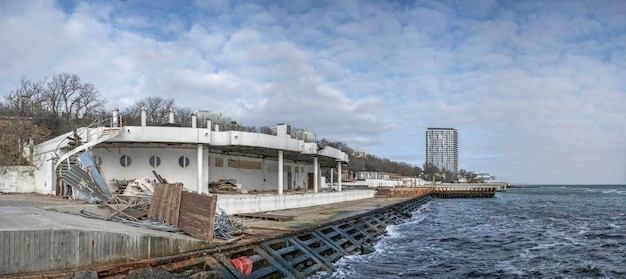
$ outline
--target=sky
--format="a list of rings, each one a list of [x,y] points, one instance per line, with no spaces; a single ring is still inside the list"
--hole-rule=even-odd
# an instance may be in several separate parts
[[[141,99],[152,96],[174,99],[177,106],[220,112],[246,126],[275,126],[278,122],[315,132],[318,139],[344,142],[351,148],[395,161],[421,166],[425,161],[425,133],[428,127],[456,128],[459,133],[459,168],[490,173],[500,180],[528,184],[626,184],[626,4],[623,0],[559,1],[491,1],[487,0],[445,1],[356,1],[340,0],[318,1],[291,0],[277,1],[164,1],[142,0],[81,1],[27,1],[9,0],[0,2],[0,95],[17,87],[22,76],[37,80],[62,72],[77,74],[83,82],[93,83],[106,101],[107,109],[128,107]]]

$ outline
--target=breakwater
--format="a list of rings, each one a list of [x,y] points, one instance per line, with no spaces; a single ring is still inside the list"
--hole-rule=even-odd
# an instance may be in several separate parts
[[[426,195],[420,197],[391,205],[368,212],[317,227],[307,229],[254,243],[247,244],[225,249],[206,251],[202,253],[188,256],[183,260],[174,260],[170,263],[152,265],[168,272],[186,276],[196,276],[214,278],[308,278],[319,272],[333,272],[335,268],[332,263],[347,255],[371,252],[371,246],[385,233],[387,225],[395,225],[403,223],[406,219],[411,218],[412,214],[429,201],[433,199],[433,195]],[[123,273],[128,272],[123,267],[99,273],[100,278],[119,276],[118,272]]]

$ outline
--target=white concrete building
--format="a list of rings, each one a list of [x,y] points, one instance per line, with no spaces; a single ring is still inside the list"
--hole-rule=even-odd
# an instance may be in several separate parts
[[[354,177],[354,181],[344,183],[345,186],[356,186],[374,188],[378,188],[380,187],[385,188],[408,187],[419,187],[425,185],[426,181],[420,178],[414,177],[405,177],[388,173],[383,172],[367,171],[357,171]]]
[[[70,185],[63,177],[76,163],[78,155],[90,150],[94,164],[100,169],[107,190],[115,193],[119,181],[131,181],[143,179],[155,180],[155,172],[170,183],[181,182],[187,190],[208,193],[210,182],[222,179],[235,180],[239,188],[256,195],[219,195],[218,206],[227,208],[227,213],[248,212],[305,206],[370,197],[374,195],[373,191],[342,193],[341,180],[337,181],[336,193],[332,198],[322,197],[321,188],[320,167],[335,167],[340,171],[343,164],[349,163],[348,155],[332,147],[318,148],[316,143],[291,138],[287,133],[286,125],[278,125],[276,135],[237,131],[221,131],[209,121],[205,127],[197,127],[197,116],[193,114],[191,127],[181,127],[174,125],[174,111],[170,112],[170,125],[147,127],[144,108],[140,126],[123,126],[123,118],[114,109],[112,118],[88,127],[79,128],[75,133],[68,133],[35,146],[33,154],[33,164],[36,168],[35,175],[35,193],[65,195],[71,187],[76,188],[81,185]],[[284,192],[300,188],[299,195],[309,195],[297,198],[297,203]]]

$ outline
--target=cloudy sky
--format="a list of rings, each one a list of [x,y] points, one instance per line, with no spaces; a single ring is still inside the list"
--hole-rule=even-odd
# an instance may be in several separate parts
[[[314,131],[319,138],[345,142],[351,147],[381,157],[421,166],[425,160],[425,130],[430,127],[450,127],[459,130],[460,168],[489,173],[514,183],[626,183],[626,1],[481,1],[298,1],[163,1],[141,0],[98,1],[0,1],[0,93],[4,94],[16,87],[22,75],[36,80],[61,72],[77,73],[83,81],[94,83],[108,103],[106,108],[124,108],[149,95],[175,99],[177,106],[223,113],[246,126],[272,126],[279,122]]]

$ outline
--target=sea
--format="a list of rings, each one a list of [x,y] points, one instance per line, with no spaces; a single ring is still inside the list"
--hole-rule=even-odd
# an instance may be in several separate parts
[[[336,272],[317,274],[314,278],[626,278],[626,185],[554,185],[528,188],[510,188],[505,192],[498,192],[495,198],[479,199],[434,199],[413,214],[407,223],[387,227],[387,233],[374,245],[375,251],[368,254],[347,256],[336,262]]]

